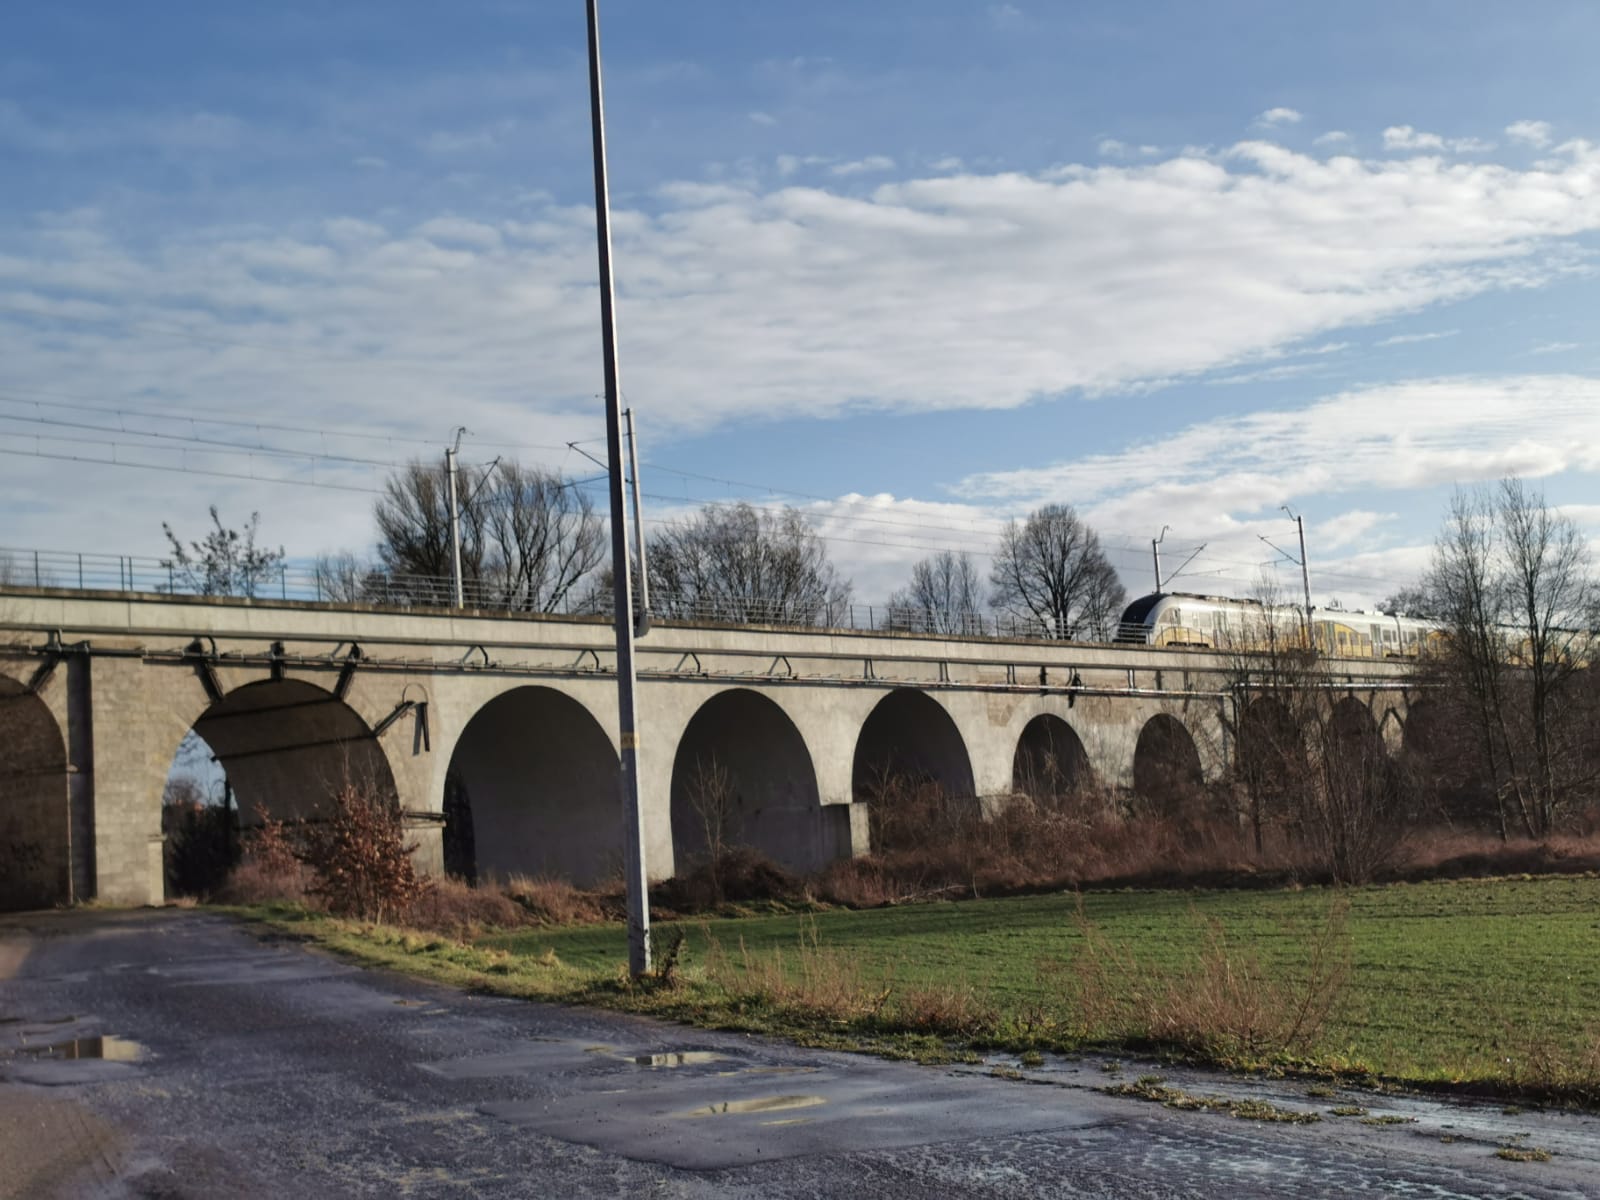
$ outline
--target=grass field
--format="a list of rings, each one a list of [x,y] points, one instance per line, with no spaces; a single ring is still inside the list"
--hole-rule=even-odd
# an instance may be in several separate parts
[[[932,1036],[943,1045],[1074,1050],[1088,1043],[1145,1042],[1139,1016],[1146,1004],[1182,1004],[1210,988],[1236,1008],[1295,984],[1317,970],[1313,948],[1334,946],[1349,969],[1311,988],[1330,1003],[1328,1014],[1308,1040],[1251,1053],[1205,1037],[1178,1038],[1173,1049],[1234,1065],[1287,1066],[1415,1083],[1460,1084],[1600,1102],[1600,878],[1550,878],[1393,885],[1344,891],[1118,892],[937,903],[871,910],[713,920],[686,924],[676,988],[638,989],[621,982],[626,943],[620,927],[601,926],[486,935],[465,947],[415,935],[323,931],[344,950],[441,977],[546,998],[617,1005],[710,1025],[766,1030],[807,1039],[893,1050],[894,1037]],[[1112,991],[1122,1016],[1096,1029],[1081,982],[1096,976],[1101,1008]],[[1247,1021],[1211,1006],[1193,1020]],[[675,935],[658,924],[659,946]]]

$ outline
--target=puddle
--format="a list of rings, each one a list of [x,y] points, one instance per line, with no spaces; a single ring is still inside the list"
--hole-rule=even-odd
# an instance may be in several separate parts
[[[36,1046],[26,1046],[19,1048],[19,1052],[35,1057],[60,1060],[73,1060],[96,1059],[108,1061],[127,1062],[139,1061],[146,1052],[141,1044],[134,1041],[114,1036],[93,1036]]]
[[[677,1115],[689,1118],[698,1118],[727,1115],[754,1114],[815,1107],[827,1103],[825,1097],[813,1095],[782,1095],[738,1101],[727,1101],[698,1108]]]
[[[635,1065],[653,1068],[672,1068],[691,1065],[698,1065],[721,1061],[724,1057],[716,1052],[702,1051],[689,1051],[636,1055],[631,1059]]]

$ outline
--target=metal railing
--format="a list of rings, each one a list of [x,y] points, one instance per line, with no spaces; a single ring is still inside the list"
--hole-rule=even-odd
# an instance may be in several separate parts
[[[98,592],[207,596],[243,596],[336,605],[366,604],[415,609],[451,609],[454,591],[449,576],[398,575],[377,569],[333,570],[312,560],[284,560],[251,580],[231,579],[226,587],[211,587],[170,560],[150,556],[116,555],[0,547],[0,587],[53,588]],[[759,625],[1012,640],[1148,643],[1151,626],[1124,622],[1109,628],[1072,628],[1063,636],[1052,623],[1005,614],[949,612],[915,609],[899,604],[810,605],[756,598],[714,598],[677,595],[651,589],[651,612],[658,619],[722,625]],[[479,611],[586,616],[609,616],[610,594],[570,590],[553,606],[528,582],[491,575],[463,580],[464,607]]]

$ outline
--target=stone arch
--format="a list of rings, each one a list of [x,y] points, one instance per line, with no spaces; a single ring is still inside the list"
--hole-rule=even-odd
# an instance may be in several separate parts
[[[1279,799],[1300,782],[1306,768],[1306,750],[1304,734],[1288,707],[1273,696],[1259,696],[1247,703],[1241,715],[1238,734],[1237,763],[1240,776],[1251,792],[1264,799]]]
[[[1384,744],[1377,722],[1368,706],[1355,696],[1345,696],[1333,704],[1326,738],[1341,750],[1363,762],[1373,762],[1385,756]]]
[[[56,719],[45,702],[14,679],[0,675],[0,912],[65,904],[71,899],[71,849],[67,747]]]
[[[904,688],[891,691],[870,711],[859,732],[852,761],[852,788],[855,801],[866,804],[871,843],[876,850],[900,849],[955,838],[981,811],[976,795],[975,779],[967,749],[954,720],[941,704],[919,690]]]
[[[868,800],[883,779],[896,776],[938,785],[946,794],[958,797],[975,796],[974,776],[968,752],[956,724],[944,707],[925,693],[908,687],[892,690],[871,711],[859,732],[853,757],[852,788],[856,801]]]
[[[208,745],[227,775],[243,827],[259,824],[260,811],[277,820],[311,818],[336,789],[348,781],[398,803],[395,781],[385,753],[365,720],[338,696],[310,682],[292,679],[260,680],[235,689],[208,707],[193,724],[194,733]]]
[[[1204,787],[1204,773],[1198,749],[1192,735],[1182,721],[1169,713],[1158,713],[1147,721],[1141,730],[1135,749],[1133,777],[1135,793],[1159,811],[1180,812]]]
[[[1094,786],[1094,775],[1086,749],[1075,730],[1063,718],[1047,713],[1034,716],[1022,730],[1013,758],[1013,791],[1040,799],[1055,796],[1064,796]]]
[[[694,714],[679,741],[672,769],[670,804],[675,866],[680,873],[707,853],[709,842],[707,823],[721,823],[723,843],[749,845],[784,866],[801,871],[816,870],[834,857],[833,848],[820,834],[820,794],[811,755],[798,728],[777,702],[750,689],[731,689],[711,697]]]
[[[448,868],[470,877],[519,874],[560,876],[580,885],[590,885],[622,871],[624,846],[619,757],[610,737],[583,703],[551,687],[531,685],[505,691],[483,705],[467,722],[453,752],[446,778],[446,820],[456,822],[455,838],[447,824],[446,839],[469,857],[446,863]],[[470,820],[470,837],[461,837],[461,822]]]

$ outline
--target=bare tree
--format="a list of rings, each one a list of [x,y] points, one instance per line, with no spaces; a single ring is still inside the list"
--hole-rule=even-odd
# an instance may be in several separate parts
[[[171,548],[170,557],[161,560],[161,565],[173,574],[172,588],[206,596],[254,596],[262,584],[277,573],[285,557],[282,547],[272,550],[255,545],[260,513],[253,512],[247,525],[240,531],[222,525],[217,506],[211,505],[208,510],[214,528],[202,539],[185,544],[164,521],[161,526]]]
[[[650,537],[648,555],[652,607],[663,617],[704,618],[756,623],[809,625],[841,623],[848,606],[852,587],[829,562],[822,539],[799,511],[789,507],[769,511],[742,502],[731,505],[708,504],[692,517],[668,523]]]
[[[605,559],[605,530],[589,496],[557,474],[503,460],[491,468],[461,467],[458,480],[463,584],[469,600],[520,611],[557,611]],[[438,603],[447,600],[451,558],[448,486],[443,467],[414,461],[388,480],[374,510],[380,536],[378,554],[392,590],[415,593],[413,600]]]
[[[1017,618],[1038,622],[1054,637],[1065,639],[1093,638],[1106,635],[1126,601],[1126,593],[1094,533],[1068,504],[1050,504],[1034,511],[1023,521],[1011,521],[1002,534],[991,575],[994,607]]]
[[[1507,836],[1512,818],[1529,837],[1551,833],[1569,799],[1594,783],[1581,748],[1585,733],[1573,721],[1586,706],[1568,702],[1592,653],[1586,630],[1598,598],[1589,548],[1575,525],[1516,479],[1507,479],[1498,488],[1456,492],[1427,583],[1434,608],[1444,626],[1444,647],[1421,664],[1443,700],[1475,734],[1470,759],[1454,764],[1476,774],[1493,796],[1501,837]]]
[[[982,587],[970,554],[946,550],[917,562],[913,567],[909,585],[889,596],[888,628],[939,634],[977,634],[982,632]]]

